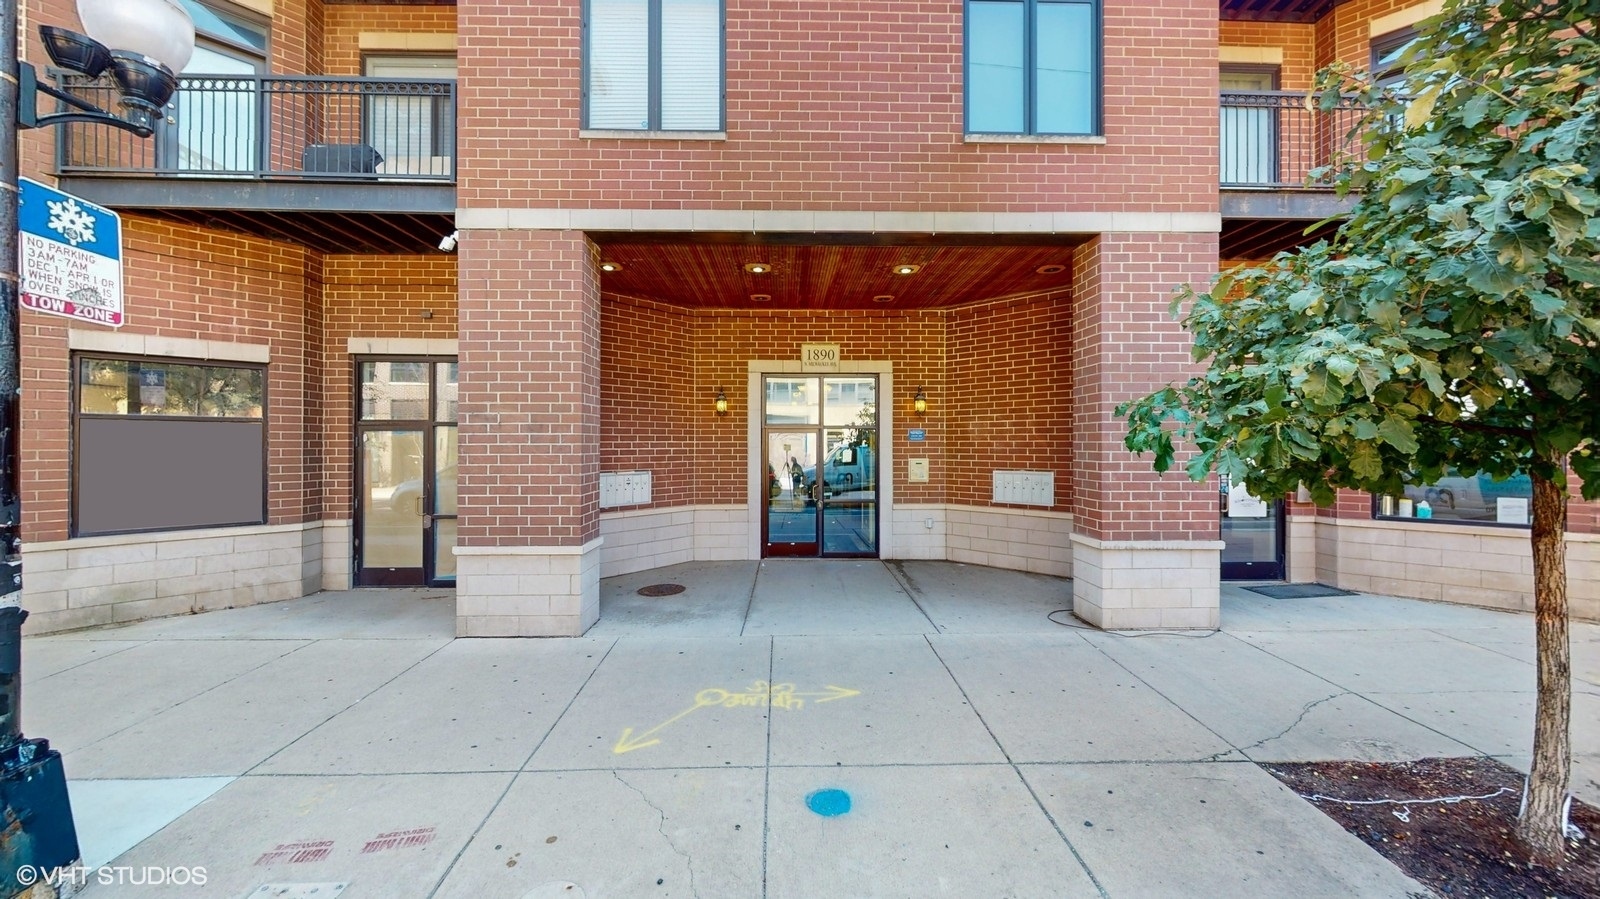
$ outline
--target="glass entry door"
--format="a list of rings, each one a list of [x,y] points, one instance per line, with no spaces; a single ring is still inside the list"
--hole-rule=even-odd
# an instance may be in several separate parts
[[[455,577],[457,437],[456,416],[456,362],[424,359],[386,359],[358,361],[358,445],[355,562],[357,586],[417,586],[454,584]]]
[[[1231,486],[1225,474],[1221,481],[1221,533],[1224,545],[1221,557],[1221,577],[1226,580],[1281,580],[1285,577],[1283,507],[1282,501],[1263,501],[1246,492],[1242,484]]]
[[[876,378],[869,376],[767,376],[763,381],[763,426],[762,445],[766,467],[763,526],[763,556],[876,557],[878,550],[878,441],[876,411]]]

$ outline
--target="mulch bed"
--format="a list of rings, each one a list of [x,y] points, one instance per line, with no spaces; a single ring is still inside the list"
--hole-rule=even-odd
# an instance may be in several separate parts
[[[1316,796],[1352,800],[1409,800],[1488,795],[1506,789],[1492,798],[1428,803],[1356,805],[1322,799],[1312,803],[1415,879],[1447,897],[1571,897],[1577,899],[1600,897],[1600,811],[1575,800],[1570,818],[1587,838],[1567,841],[1567,856],[1560,868],[1533,866],[1513,834],[1521,797],[1523,774],[1503,764],[1484,758],[1435,758],[1406,762],[1374,763],[1350,761],[1267,764],[1261,766],[1303,797]]]

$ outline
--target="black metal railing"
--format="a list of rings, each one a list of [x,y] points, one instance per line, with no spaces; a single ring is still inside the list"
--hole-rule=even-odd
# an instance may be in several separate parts
[[[451,80],[285,76],[184,76],[152,139],[140,139],[123,132],[90,125],[65,126],[57,146],[58,171],[65,175],[99,174],[356,181],[454,182],[455,178],[455,82]],[[69,76],[60,80],[62,87],[105,108],[114,108],[118,94],[109,82]]]
[[[1220,180],[1222,188],[1329,189],[1333,185],[1325,179],[1319,182],[1311,181],[1311,171],[1361,153],[1360,145],[1349,137],[1352,129],[1359,121],[1363,110],[1352,100],[1343,100],[1337,108],[1324,113],[1313,106],[1308,107],[1306,93],[1289,91],[1227,91],[1220,94]]]

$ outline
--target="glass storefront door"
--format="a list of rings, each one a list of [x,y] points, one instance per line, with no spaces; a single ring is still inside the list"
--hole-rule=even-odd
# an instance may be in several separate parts
[[[1226,475],[1221,478],[1221,533],[1224,545],[1221,557],[1221,577],[1225,580],[1281,580],[1285,577],[1284,556],[1284,526],[1283,503],[1279,501],[1263,501],[1246,492],[1242,484],[1230,486]]]
[[[868,376],[808,376],[767,376],[763,382],[763,450],[766,469],[763,526],[763,556],[818,556],[877,557],[877,527],[878,441],[876,413],[876,378]]]
[[[451,584],[455,581],[456,487],[457,455],[456,422],[456,362],[422,359],[389,359],[358,361],[359,386],[356,535],[355,548],[357,585],[414,586]]]

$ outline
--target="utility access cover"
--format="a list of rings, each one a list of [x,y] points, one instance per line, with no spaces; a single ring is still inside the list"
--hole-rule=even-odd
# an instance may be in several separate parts
[[[680,584],[663,583],[650,585],[641,588],[637,591],[638,595],[649,597],[660,597],[674,595],[685,592],[685,586]]]

